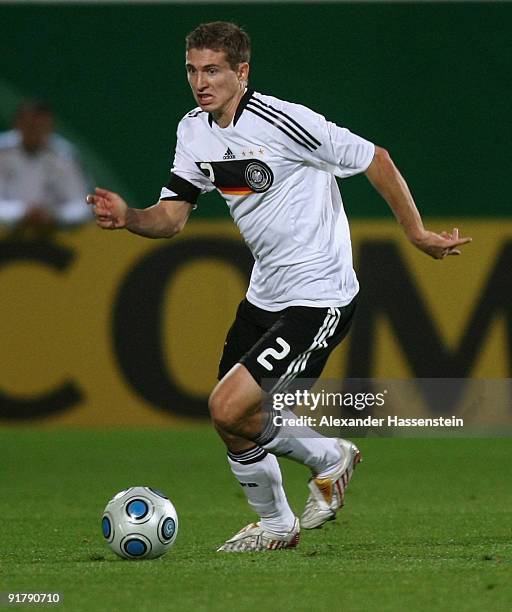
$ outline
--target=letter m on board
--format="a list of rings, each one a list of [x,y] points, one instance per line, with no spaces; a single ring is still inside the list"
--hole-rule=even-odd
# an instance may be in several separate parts
[[[474,306],[469,321],[455,349],[450,349],[442,340],[439,329],[426,307],[415,281],[395,244],[390,241],[366,241],[361,244],[358,271],[362,289],[356,317],[351,334],[347,376],[351,378],[370,378],[374,374],[373,370],[378,316],[384,315],[388,320],[416,378],[464,378],[470,375],[495,317],[499,315],[505,315],[507,324],[508,369],[512,377],[512,241],[505,242],[486,281],[478,302]],[[471,275],[471,268],[465,272]]]

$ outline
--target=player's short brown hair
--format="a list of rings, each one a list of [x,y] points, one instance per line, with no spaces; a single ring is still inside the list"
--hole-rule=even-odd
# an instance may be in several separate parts
[[[195,49],[210,49],[214,51],[224,51],[228,62],[231,68],[235,71],[239,64],[250,61],[251,48],[251,44],[249,36],[242,28],[235,24],[230,22],[217,21],[198,25],[186,38],[186,50]]]

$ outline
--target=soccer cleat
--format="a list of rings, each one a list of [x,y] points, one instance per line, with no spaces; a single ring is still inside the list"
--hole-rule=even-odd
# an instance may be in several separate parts
[[[299,544],[300,532],[299,520],[296,518],[292,529],[286,535],[281,536],[266,530],[258,523],[249,524],[228,540],[216,551],[218,552],[255,552],[290,548],[294,548]]]
[[[345,491],[351,479],[355,467],[362,459],[360,451],[352,442],[340,438],[336,440],[340,447],[342,458],[331,475],[324,478],[312,477],[308,484],[310,492],[304,511],[300,520],[301,527],[308,529],[318,528],[328,521],[335,519],[336,513],[344,504]]]

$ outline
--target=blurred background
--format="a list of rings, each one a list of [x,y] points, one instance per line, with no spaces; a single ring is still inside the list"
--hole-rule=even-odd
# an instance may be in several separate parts
[[[511,378],[512,311],[510,306],[512,257],[510,118],[512,5],[507,3],[247,3],[240,7],[232,3],[52,4],[0,3],[0,131],[8,132],[21,102],[29,97],[50,101],[57,134],[75,147],[88,181],[120,192],[134,206],[143,207],[156,202],[172,162],[177,122],[194,104],[184,73],[184,36],[200,22],[223,19],[240,23],[252,36],[251,86],[261,92],[304,104],[388,150],[408,181],[430,230],[458,228],[474,240],[461,257],[439,262],[427,259],[406,242],[385,204],[362,176],[343,181],[342,191],[353,234],[355,262],[362,288],[359,312],[348,341],[334,353],[324,374],[329,377],[456,377]],[[207,394],[214,384],[224,338],[246,286],[252,261],[218,194],[203,198],[183,234],[171,242],[146,240],[121,232],[102,232],[90,223],[58,227],[50,235],[13,237],[10,227],[0,228],[0,424],[56,426],[174,425],[205,417]]]

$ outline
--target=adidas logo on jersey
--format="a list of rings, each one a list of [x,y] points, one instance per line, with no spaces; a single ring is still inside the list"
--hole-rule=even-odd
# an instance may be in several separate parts
[[[228,148],[223,157],[223,160],[230,160],[235,159],[235,156],[229,147]]]

